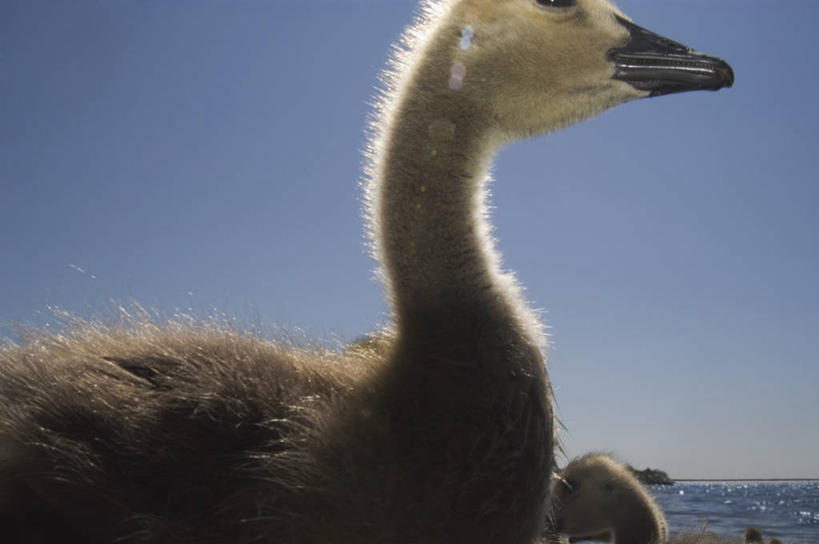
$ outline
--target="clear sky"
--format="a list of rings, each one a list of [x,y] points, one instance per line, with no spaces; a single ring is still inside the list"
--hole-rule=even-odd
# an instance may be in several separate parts
[[[168,315],[179,309],[201,317],[224,312],[245,322],[299,329],[323,339],[351,340],[383,323],[387,311],[362,241],[358,184],[366,114],[389,48],[416,9],[414,0],[125,1],[119,0],[0,0],[0,322],[9,338],[14,323],[44,326],[56,307],[87,317],[111,315],[112,304],[134,301]],[[549,365],[570,456],[590,450],[610,451],[637,465],[665,468],[675,477],[819,477],[819,47],[815,47],[819,2],[742,0],[621,0],[618,5],[640,25],[729,61],[737,72],[734,89],[669,96],[630,103],[568,130],[508,147],[496,158],[493,220],[506,267],[514,270],[550,327]]]

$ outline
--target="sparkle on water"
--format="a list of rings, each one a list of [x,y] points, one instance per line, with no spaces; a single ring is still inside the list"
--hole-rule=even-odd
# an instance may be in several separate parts
[[[766,539],[777,538],[785,544],[816,544],[819,540],[819,481],[799,482],[679,482],[672,486],[652,486],[651,490],[665,513],[672,534],[699,531],[705,522],[707,530],[726,538],[741,539],[746,527],[759,527]]]

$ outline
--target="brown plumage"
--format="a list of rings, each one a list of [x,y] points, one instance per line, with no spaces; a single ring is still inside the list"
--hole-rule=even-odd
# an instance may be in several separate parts
[[[435,402],[421,384],[408,389],[372,365],[372,352],[360,349],[344,356],[324,351],[288,349],[229,330],[135,323],[127,329],[107,329],[89,324],[66,337],[45,335],[30,339],[24,347],[5,348],[0,355],[2,463],[0,500],[5,530],[12,529],[10,542],[114,542],[317,542],[322,539],[339,542],[421,541],[418,520],[437,521],[435,526],[421,529],[442,541],[455,523],[476,527],[475,519],[456,519],[458,512],[493,520],[520,506],[499,501],[499,494],[545,485],[545,480],[529,483],[513,468],[520,458],[509,459],[509,448],[525,455],[520,445],[532,441],[539,457],[533,463],[548,472],[549,419],[523,415],[519,432],[505,424],[515,414],[526,414],[529,400],[540,398],[534,409],[546,413],[543,382],[531,381],[532,391],[521,390],[520,400],[499,405],[498,396],[512,397],[500,378],[475,377],[474,367],[447,367],[441,372],[431,371],[429,380],[458,378],[464,390],[484,390],[485,400],[468,399],[457,383],[451,383],[447,403]],[[487,476],[480,462],[492,463],[502,457],[504,465]],[[507,388],[527,383],[527,378],[506,377]],[[459,408],[468,401],[474,418]],[[479,431],[496,428],[506,437]],[[479,541],[498,541],[494,534]]]
[[[553,458],[553,421],[540,326],[513,277],[502,270],[486,218],[483,190],[491,156],[505,142],[561,127],[629,100],[648,96],[657,74],[641,86],[614,69],[635,31],[608,0],[546,2],[531,0],[429,0],[416,25],[407,31],[388,77],[389,87],[376,111],[365,192],[374,253],[380,264],[394,320],[393,329],[372,347],[365,343],[341,353],[295,348],[217,326],[152,323],[138,318],[118,327],[76,323],[64,335],[34,334],[21,345],[0,349],[0,521],[5,542],[186,544],[302,543],[531,544],[543,530]],[[662,92],[706,87],[680,64],[685,80]],[[718,85],[731,84],[730,68],[719,67]],[[699,78],[713,60],[697,57]]]

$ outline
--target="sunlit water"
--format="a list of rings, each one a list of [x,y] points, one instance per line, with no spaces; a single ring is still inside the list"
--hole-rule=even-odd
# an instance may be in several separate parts
[[[819,481],[804,482],[679,482],[672,486],[652,486],[651,490],[666,515],[672,535],[681,532],[698,531],[707,520],[707,530],[727,538],[742,539],[745,528],[753,526],[762,529],[766,542],[771,538],[778,538],[785,544],[819,544]]]

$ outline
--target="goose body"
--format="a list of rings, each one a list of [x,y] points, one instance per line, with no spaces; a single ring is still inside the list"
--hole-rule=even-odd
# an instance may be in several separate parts
[[[217,327],[155,324],[138,320],[120,328],[81,323],[64,335],[34,334],[21,345],[0,350],[0,521],[8,542],[114,543],[417,543],[530,544],[540,536],[547,509],[553,457],[553,419],[539,323],[528,309],[512,276],[502,270],[487,225],[482,190],[493,153],[507,141],[553,130],[629,100],[674,91],[729,86],[733,77],[725,63],[666,40],[649,40],[606,0],[452,0],[425,3],[423,14],[407,32],[388,78],[391,82],[376,113],[366,188],[370,232],[394,318],[393,331],[372,350],[363,345],[342,354],[295,349]]]

